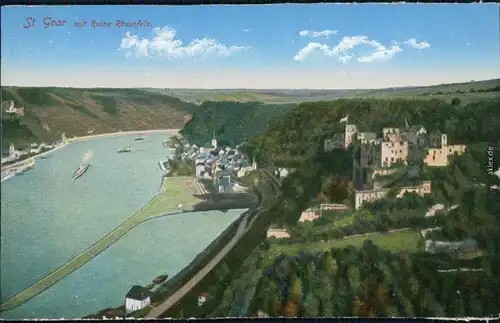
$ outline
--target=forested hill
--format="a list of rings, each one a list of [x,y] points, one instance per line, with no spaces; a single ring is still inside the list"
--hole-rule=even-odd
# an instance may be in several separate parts
[[[302,103],[293,111],[280,120],[272,127],[248,140],[250,154],[255,153],[261,162],[268,158],[274,162],[299,162],[315,152],[323,144],[323,140],[337,133],[343,132],[344,124],[338,121],[349,114],[349,123],[357,125],[360,131],[380,132],[383,127],[405,127],[405,117],[411,125],[422,125],[430,131],[437,129],[448,134],[450,144],[456,143],[489,142],[498,142],[500,130],[500,98],[494,98],[464,105],[453,105],[441,100],[373,99],[344,99],[327,102],[312,102]]]
[[[296,104],[265,104],[256,102],[206,101],[194,113],[191,119],[182,130],[181,133],[191,143],[199,145],[209,145],[215,130],[215,135],[219,145],[236,145],[257,134],[265,130],[269,126],[278,120],[284,115],[295,108]]]
[[[87,135],[90,131],[95,134],[119,131],[157,129],[182,128],[186,119],[190,115],[199,107],[195,104],[183,102],[179,99],[165,95],[137,89],[101,89],[61,88],[47,87],[39,88],[17,87],[2,87],[2,147],[12,142],[18,146],[23,146],[32,141],[41,141],[50,142],[60,138],[60,133],[65,132],[68,137]],[[9,118],[4,112],[12,99],[17,107],[25,106],[25,116],[18,118]]]
[[[500,100],[496,99],[463,106],[448,104],[442,101],[392,100],[343,100],[302,104],[264,132],[250,139],[247,147],[260,158],[275,164],[294,163],[294,171],[282,180],[279,195],[265,215],[256,220],[255,228],[262,227],[260,236],[255,232],[254,251],[241,266],[229,269],[235,278],[223,295],[227,295],[214,317],[228,316],[238,299],[248,299],[244,288],[250,289],[251,303],[247,313],[254,315],[260,312],[272,317],[466,317],[498,317],[500,278],[498,264],[500,260],[500,197],[499,190],[489,188],[499,184],[499,178],[488,174],[487,165],[499,166],[499,158],[487,154],[487,143],[497,152],[500,147]],[[337,221],[322,214],[320,220],[298,224],[302,212],[321,203],[336,203],[354,200],[354,188],[345,182],[352,178],[352,159],[349,151],[340,149],[327,153],[322,152],[322,139],[342,130],[345,124],[337,122],[346,116],[363,131],[369,130],[379,132],[382,127],[405,127],[405,116],[411,125],[423,125],[429,130],[438,129],[447,133],[451,142],[468,144],[465,154],[453,157],[448,167],[423,167],[419,180],[432,180],[431,194],[423,198],[411,192],[400,199],[391,196],[365,205],[361,209],[348,211],[345,217],[349,222]],[[459,241],[471,239],[476,240],[480,252],[426,254],[420,230],[425,228],[439,228],[435,232],[438,241]],[[457,206],[453,211],[432,217],[426,217],[426,209],[438,203]],[[288,229],[291,237],[287,239],[266,239],[266,230],[271,226]],[[413,234],[406,240],[400,235],[386,232],[397,228],[409,228]],[[355,235],[368,232],[375,235],[355,241]],[[249,249],[252,242],[249,237],[244,246]]]

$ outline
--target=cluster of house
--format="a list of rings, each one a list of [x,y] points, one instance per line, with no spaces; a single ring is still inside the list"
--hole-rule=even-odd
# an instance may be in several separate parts
[[[15,105],[14,101],[10,101],[10,103],[8,109],[5,110],[6,115],[11,116],[17,116],[21,117],[24,116],[24,107],[22,107],[16,108]]]
[[[41,144],[35,143],[31,143],[28,149],[20,150],[15,149],[15,145],[11,143],[9,146],[9,149],[3,150],[1,154],[1,164],[9,163],[18,160],[23,156],[32,155],[40,154],[39,153],[59,147],[65,144],[67,140],[64,132],[61,136],[61,140],[57,141],[53,144],[39,143]]]
[[[199,147],[196,145],[190,145],[179,135],[179,139],[183,147],[184,152],[180,156],[181,159],[189,159],[194,160],[195,168],[196,178],[200,179],[204,178],[213,180],[213,184],[217,188],[219,193],[232,193],[238,186],[233,177],[243,177],[249,172],[258,169],[255,160],[250,164],[245,155],[238,150],[239,146],[235,148],[229,147],[218,147],[216,138],[212,139],[212,147]]]
[[[1,165],[6,163],[11,162],[18,160],[23,156],[34,155],[38,154],[43,151],[52,149],[56,147],[59,143],[53,144],[47,144],[43,143],[39,144],[33,142],[28,149],[20,150],[16,150],[14,144],[11,143],[8,150],[3,150],[1,158]]]

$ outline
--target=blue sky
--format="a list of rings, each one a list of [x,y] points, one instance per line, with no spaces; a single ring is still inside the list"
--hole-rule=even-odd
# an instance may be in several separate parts
[[[284,4],[259,6],[86,6],[2,7],[2,84],[11,85],[72,86],[154,87],[263,88],[371,88],[391,86],[422,85],[493,78],[500,76],[499,9],[498,4],[326,4],[304,5]],[[65,26],[44,28],[44,22],[48,16],[53,20],[66,20]],[[116,27],[116,20],[131,22],[142,20],[145,24],[139,27]],[[91,28],[92,20],[112,23],[110,28]],[[35,18],[36,25],[26,29],[28,17]],[[87,27],[75,27],[74,22],[87,21]]]

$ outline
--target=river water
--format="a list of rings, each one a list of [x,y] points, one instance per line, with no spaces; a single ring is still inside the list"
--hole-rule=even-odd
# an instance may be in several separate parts
[[[80,253],[143,207],[153,196],[160,185],[161,177],[158,161],[166,159],[169,151],[161,145],[167,134],[150,134],[141,141],[134,141],[135,136],[127,135],[94,139],[73,143],[52,153],[48,159],[37,159],[36,167],[21,176],[16,176],[1,183],[1,258],[0,267],[1,301],[7,300]],[[112,246],[88,263],[47,290],[21,306],[10,311],[0,313],[0,317],[7,319],[24,318],[40,318],[81,317],[104,308],[121,305],[129,288],[134,284],[147,285],[156,276],[166,273],[171,277],[182,269],[244,211],[234,210],[226,213],[216,211],[174,215],[148,221],[133,229]],[[84,155],[92,150],[91,167],[80,179],[73,182],[72,174],[81,163]],[[115,152],[128,144],[132,146],[132,153],[119,154]]]

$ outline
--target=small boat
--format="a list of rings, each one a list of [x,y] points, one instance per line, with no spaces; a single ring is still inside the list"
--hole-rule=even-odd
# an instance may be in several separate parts
[[[131,147],[129,146],[127,147],[125,147],[118,151],[118,153],[126,153],[131,152]]]
[[[82,176],[88,169],[90,166],[90,164],[84,164],[78,168],[74,173],[73,178],[75,180]]]
[[[158,284],[162,283],[167,280],[169,276],[165,274],[166,275],[161,275],[156,278],[152,281],[153,283],[154,284]]]
[[[145,140],[143,139],[145,138],[141,135],[140,135],[134,139],[137,141]]]

